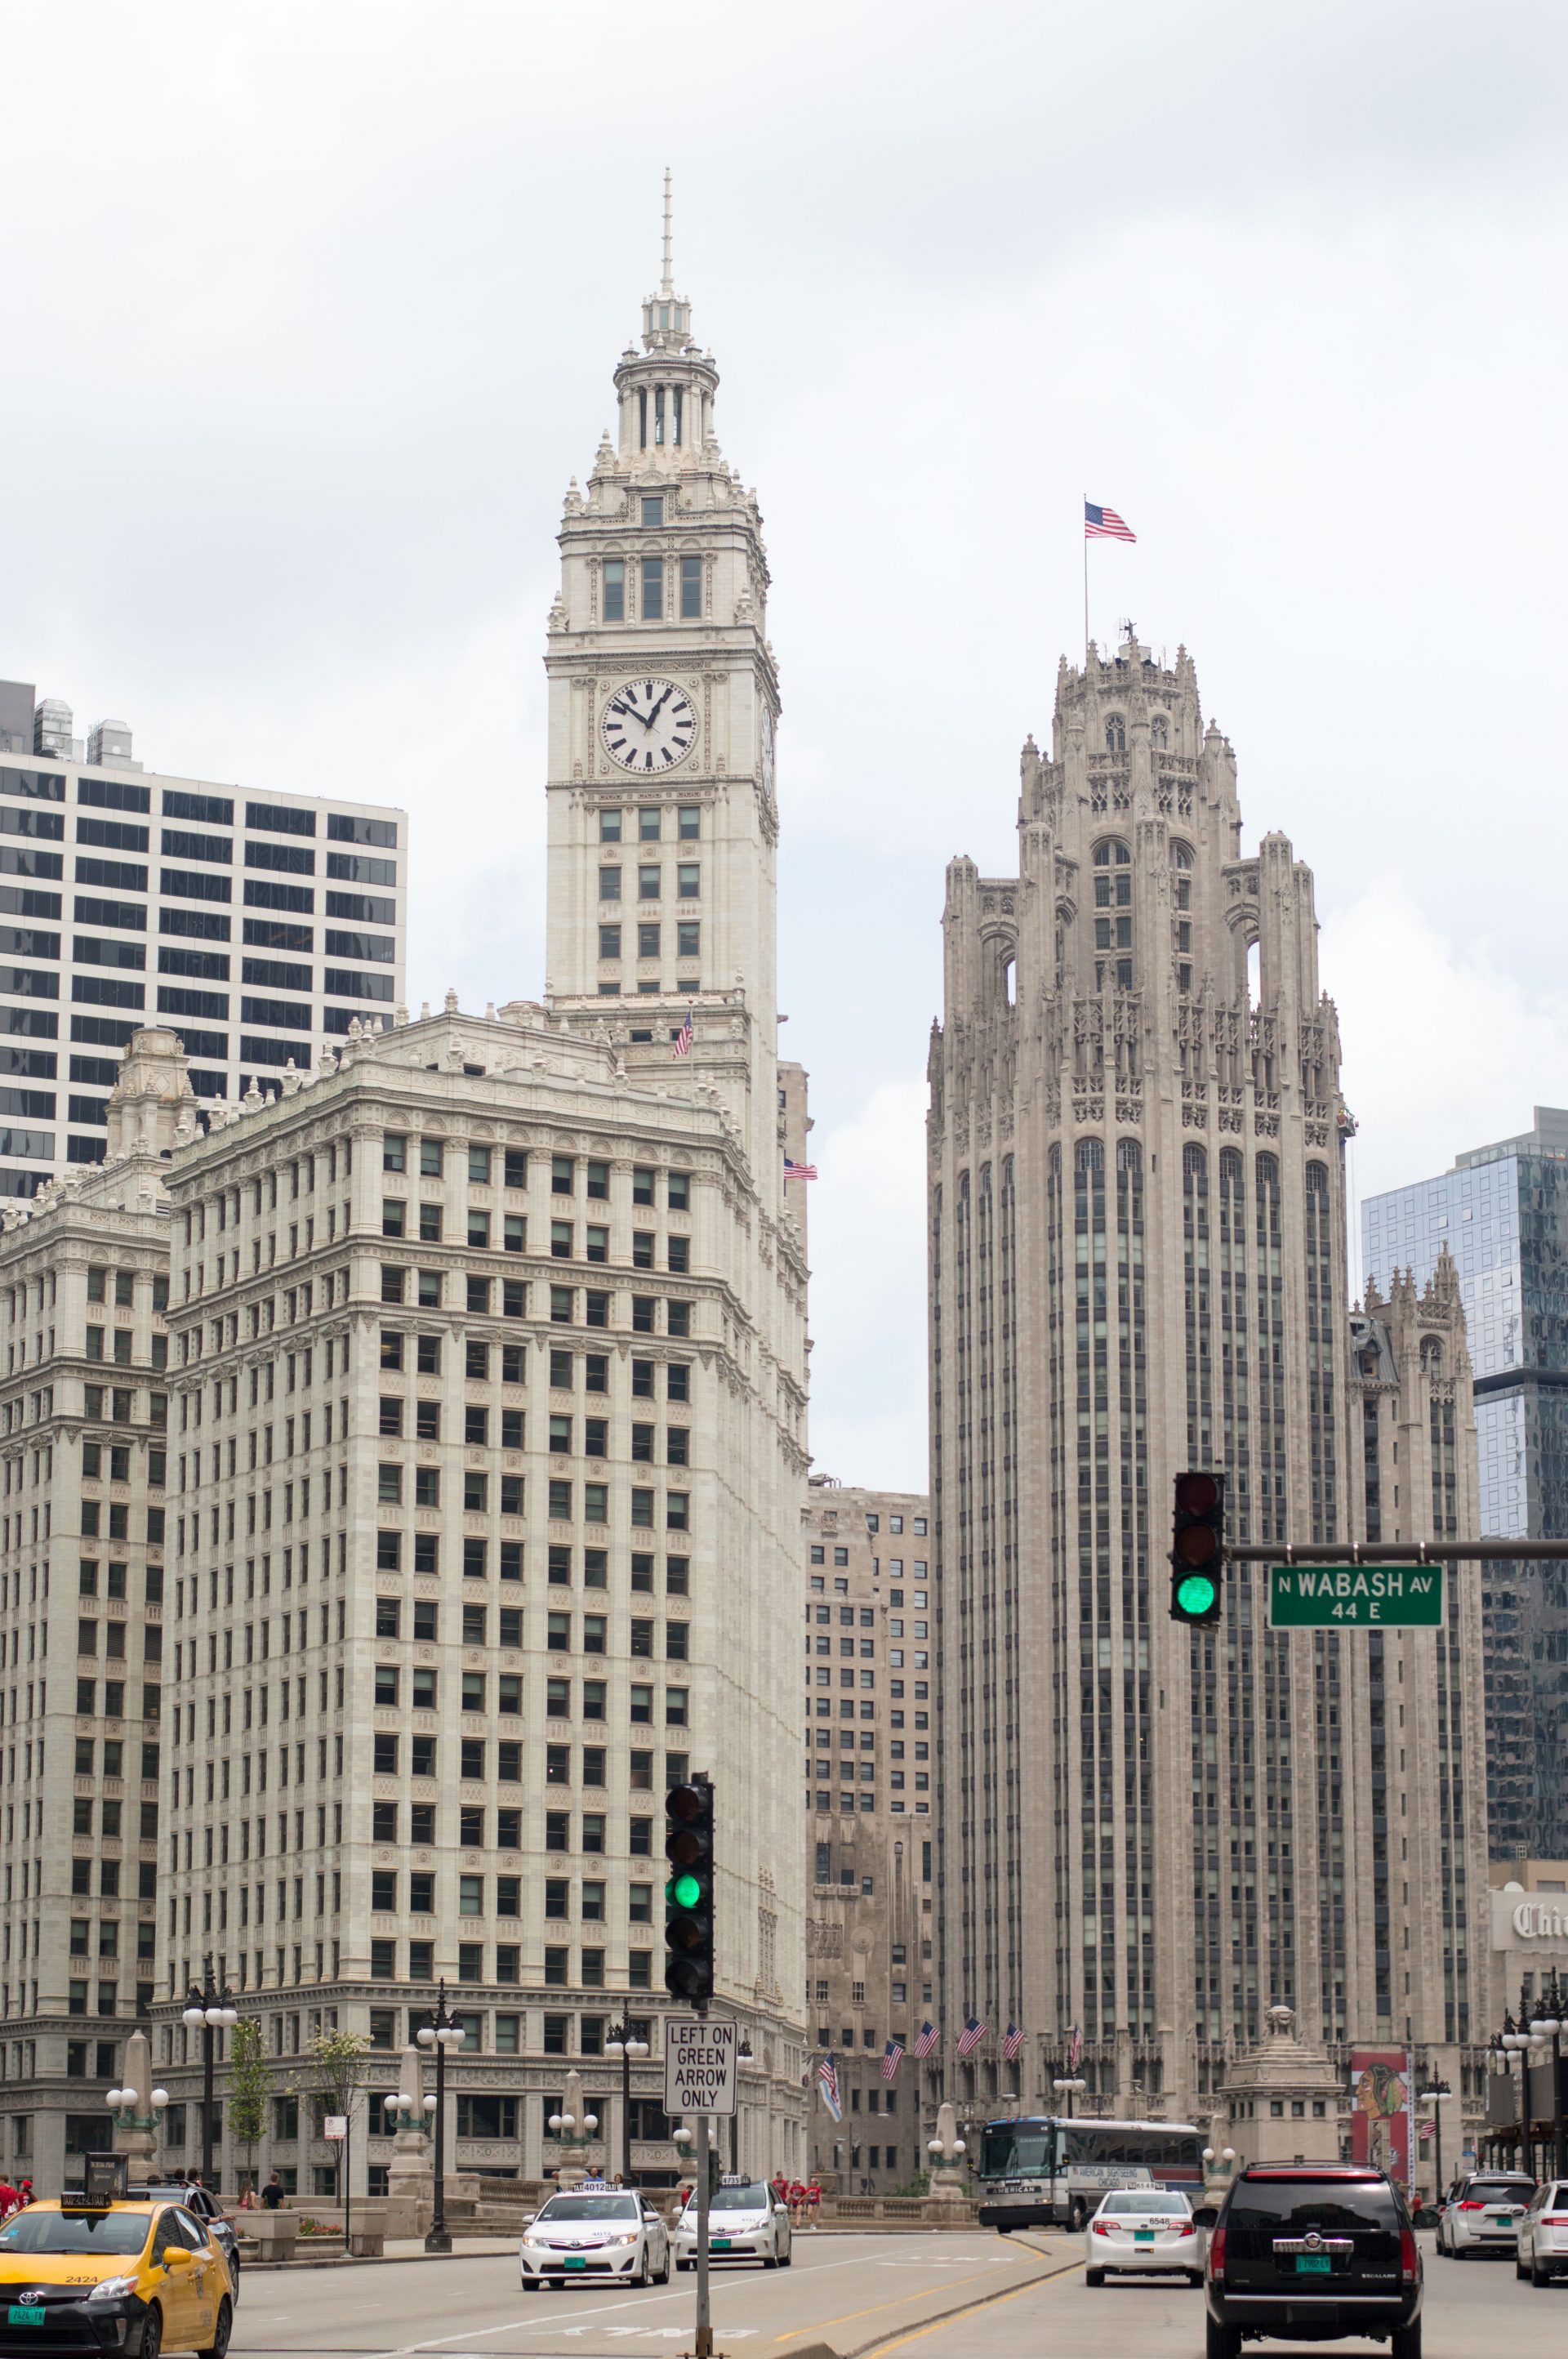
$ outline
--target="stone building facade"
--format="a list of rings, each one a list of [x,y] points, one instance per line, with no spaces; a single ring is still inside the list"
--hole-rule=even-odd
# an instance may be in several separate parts
[[[110,1103],[106,1160],[52,1181],[0,1222],[0,1310],[5,1360],[0,1413],[0,1794],[5,1843],[0,1889],[0,2168],[51,2189],[84,2148],[105,2141],[104,2093],[120,2080],[125,2036],[152,2006],[160,1971],[156,1908],[160,1854],[168,1387],[167,1365],[168,1210],[158,1147],[193,1095],[175,1036],[152,1030],[134,1037]]]
[[[849,1489],[814,1475],[802,1517],[806,1551],[806,1826],[810,1881],[806,1939],[806,2021],[817,2055],[834,2054],[844,2114],[837,2125],[814,2094],[809,2124],[809,2168],[843,2193],[884,2193],[909,2181],[923,2166],[922,2064],[913,2056],[914,2040],[934,2005],[934,1854],[935,1729],[931,1665],[935,1621],[926,1497]],[[882,2070],[890,2039],[905,2050],[891,2078]]]
[[[1279,834],[1243,853],[1233,750],[1202,709],[1187,652],[1165,669],[1136,640],[1059,673],[1051,752],[1023,748],[1017,875],[987,880],[965,859],[948,868],[944,1016],[930,1055],[931,1428],[940,1636],[939,1989],[948,2030],[970,2013],[1028,2029],[1018,2088],[1041,2095],[1076,2028],[1087,2079],[1109,2101],[1192,2112],[1218,2086],[1231,2048],[1261,2038],[1270,2005],[1290,2005],[1306,2038],[1336,2045],[1392,2028],[1433,2045],[1483,2035],[1475,1902],[1484,1854],[1478,1597],[1453,1582],[1443,1636],[1389,1636],[1379,1679],[1363,1635],[1271,1633],[1260,1571],[1232,1568],[1221,1627],[1190,1634],[1167,1617],[1172,1477],[1185,1464],[1226,1469],[1230,1534],[1245,1541],[1342,1539],[1364,1535],[1368,1412],[1351,1385],[1337,1021],[1318,984],[1312,876]],[[1453,1389],[1438,1427],[1444,1513],[1474,1530],[1475,1469],[1456,1304],[1442,1302],[1443,1375],[1422,1374],[1421,1303],[1401,1330],[1399,1397],[1375,1444],[1426,1434],[1427,1398]],[[1400,1465],[1400,1534],[1431,1532],[1431,1492]],[[994,2044],[956,2072],[960,2098],[997,2088]]]

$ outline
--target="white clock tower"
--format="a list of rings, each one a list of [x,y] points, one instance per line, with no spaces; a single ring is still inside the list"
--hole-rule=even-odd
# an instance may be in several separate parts
[[[765,627],[768,574],[756,499],[723,460],[715,433],[716,364],[692,336],[690,306],[672,284],[667,174],[662,285],[643,304],[641,351],[628,345],[615,369],[618,431],[603,434],[585,495],[573,480],[564,506],[561,588],[549,619],[549,853],[546,988],[552,1008],[574,1022],[606,1020],[630,1067],[663,1059],[690,1013],[695,1066],[708,1072],[745,1131],[758,1188],[778,1203],[775,940],[776,814],[773,755],[779,685]]]

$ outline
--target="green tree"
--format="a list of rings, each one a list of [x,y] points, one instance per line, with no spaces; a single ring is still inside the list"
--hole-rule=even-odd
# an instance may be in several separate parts
[[[336,2028],[319,2034],[309,2043],[309,2090],[318,2114],[337,2114],[351,2119],[360,2092],[371,2072],[371,2047],[367,2036]],[[342,2200],[343,2147],[340,2145],[337,2155],[339,2201]]]
[[[254,2150],[265,2133],[273,2078],[265,2054],[263,2027],[258,2019],[242,2017],[233,2029],[231,2045],[228,2106],[230,2129],[234,2141],[245,2152],[244,2175],[254,2182]]]

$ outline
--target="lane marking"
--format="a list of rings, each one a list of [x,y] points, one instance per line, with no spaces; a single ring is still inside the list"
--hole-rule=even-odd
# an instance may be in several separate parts
[[[1085,2266],[1079,2257],[1013,2288],[964,2305],[928,2324],[864,2350],[859,2359],[886,2359],[886,2355],[908,2343],[936,2332],[977,2308],[1001,2306],[1046,2283],[1052,2282]]]
[[[966,2277],[937,2282],[930,2287],[911,2290],[903,2295],[849,2313],[789,2331],[773,2338],[776,2343],[782,2343],[824,2332],[828,2328],[871,2315],[883,2309],[896,2306],[971,2282],[979,2282],[985,2274],[983,2270]]]

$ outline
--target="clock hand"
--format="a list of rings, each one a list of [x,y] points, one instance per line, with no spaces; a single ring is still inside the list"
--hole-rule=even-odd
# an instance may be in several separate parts
[[[651,727],[657,716],[664,703],[673,692],[673,684],[667,686],[654,706],[648,717],[648,726]]]

